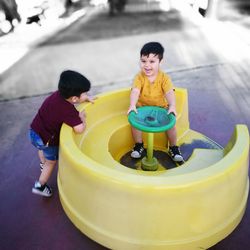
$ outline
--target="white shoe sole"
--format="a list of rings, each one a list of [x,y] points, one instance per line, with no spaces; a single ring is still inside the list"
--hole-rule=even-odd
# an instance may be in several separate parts
[[[47,197],[51,197],[52,195],[52,193],[50,194],[45,193],[34,188],[32,188],[32,193],[42,196]]]
[[[135,159],[138,159],[142,157],[142,155],[138,155],[140,154],[136,151],[133,151],[130,156]]]
[[[176,155],[173,159],[173,161],[178,162],[180,162],[184,161],[183,157],[180,155]]]

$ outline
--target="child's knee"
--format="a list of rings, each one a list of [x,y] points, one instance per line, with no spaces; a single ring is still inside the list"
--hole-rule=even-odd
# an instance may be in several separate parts
[[[57,161],[58,160],[47,160],[46,158],[46,163],[45,161],[46,166],[53,167],[56,165]]]

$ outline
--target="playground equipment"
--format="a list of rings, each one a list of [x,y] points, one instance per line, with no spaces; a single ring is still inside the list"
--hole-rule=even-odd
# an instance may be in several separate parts
[[[141,164],[142,169],[148,171],[154,171],[158,169],[159,164],[157,159],[153,156],[154,138],[154,133],[164,132],[170,129],[175,126],[176,120],[174,114],[168,114],[166,109],[161,107],[153,106],[146,106],[137,108],[137,113],[133,112],[130,112],[128,119],[131,125],[137,129],[143,131],[147,133],[147,156],[142,159]]]
[[[58,180],[58,185],[61,203],[67,215],[79,230],[95,241],[111,249],[139,249],[152,250],[163,249],[176,250],[207,249],[221,240],[231,233],[239,223],[244,213],[248,195],[249,183],[248,175],[249,153],[249,134],[246,125],[236,125],[231,138],[225,148],[203,135],[189,128],[187,91],[183,89],[176,89],[178,143],[181,147],[185,161],[183,165],[170,169],[166,166],[160,166],[157,171],[144,171],[140,169],[134,169],[121,164],[121,159],[130,151],[134,144],[126,114],[129,104],[130,89],[125,89],[100,95],[94,104],[80,105],[79,110],[85,109],[87,117],[87,129],[82,135],[76,135],[69,126],[63,125],[61,132]],[[160,133],[156,133],[154,139],[154,149],[166,153],[166,138]]]

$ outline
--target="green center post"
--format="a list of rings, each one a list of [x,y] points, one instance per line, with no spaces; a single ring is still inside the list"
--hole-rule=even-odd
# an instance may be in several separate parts
[[[147,134],[147,156],[142,159],[142,169],[148,171],[156,171],[158,168],[158,160],[154,157],[153,156],[154,137],[154,134],[150,132],[148,133]]]

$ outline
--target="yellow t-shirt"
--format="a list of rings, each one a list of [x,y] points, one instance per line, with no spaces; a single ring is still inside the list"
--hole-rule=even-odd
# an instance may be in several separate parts
[[[135,77],[133,84],[133,88],[138,88],[140,91],[139,100],[138,98],[137,106],[152,106],[167,107],[168,105],[167,101],[165,97],[166,93],[173,89],[173,85],[169,76],[165,73],[161,71],[159,71],[157,76],[154,82],[150,84],[150,82],[146,75],[142,72],[138,73]]]

